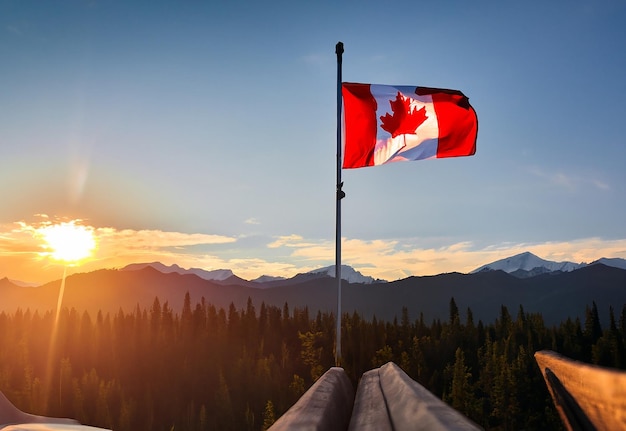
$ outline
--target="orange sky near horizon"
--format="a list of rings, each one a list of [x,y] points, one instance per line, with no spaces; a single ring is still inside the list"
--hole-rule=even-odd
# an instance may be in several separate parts
[[[238,276],[249,280],[264,275],[291,277],[299,273],[334,264],[334,242],[309,239],[296,235],[278,237],[264,246],[269,250],[283,249],[289,259],[270,261],[255,257],[230,257],[198,250],[198,246],[210,247],[237,243],[240,238],[215,235],[147,230],[117,229],[110,227],[97,227],[80,220],[51,220],[45,216],[39,216],[36,221],[0,225],[0,277],[28,283],[39,284],[61,279],[65,265],[68,273],[87,272],[105,268],[121,268],[131,263],[160,262],[167,265],[177,264],[184,268],[201,268],[207,270],[230,269]],[[352,266],[365,275],[388,280],[400,279],[413,275],[433,275],[446,272],[468,272],[484,264],[529,250],[543,259],[558,261],[590,262],[601,257],[626,257],[626,240],[607,241],[597,238],[592,238],[569,242],[534,244],[506,244],[478,249],[468,242],[455,244],[435,249],[397,247],[397,241],[366,241],[344,238],[342,242],[343,256],[342,262]],[[41,232],[42,228],[56,225],[72,223],[93,233],[95,247],[89,256],[76,262],[65,262],[54,257]],[[298,266],[293,261],[302,262]]]

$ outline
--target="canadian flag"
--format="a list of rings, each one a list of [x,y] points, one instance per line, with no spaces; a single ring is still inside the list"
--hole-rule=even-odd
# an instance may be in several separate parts
[[[379,85],[374,84],[342,83],[342,93],[344,105],[344,153],[343,168],[355,168],[385,164],[390,162],[436,158],[468,156],[475,154],[478,123],[476,114],[467,97],[461,91],[423,87]]]

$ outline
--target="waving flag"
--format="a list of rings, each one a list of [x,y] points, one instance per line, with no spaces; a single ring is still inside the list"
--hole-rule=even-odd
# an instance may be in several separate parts
[[[461,91],[411,86],[397,86],[351,83],[342,83],[342,93],[344,104],[344,153],[343,168],[355,168],[378,165],[399,161],[466,156],[475,155],[478,124],[476,114],[467,97]]]

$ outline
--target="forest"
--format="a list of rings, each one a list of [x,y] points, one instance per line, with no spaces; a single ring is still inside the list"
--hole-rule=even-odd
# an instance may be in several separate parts
[[[180,313],[156,298],[150,307],[94,315],[65,307],[59,314],[19,309],[12,313],[0,312],[0,390],[21,410],[39,415],[75,418],[83,424],[118,430],[265,430],[283,413],[334,363],[335,316],[331,313],[310,314],[307,308],[274,307],[248,301],[246,308],[217,308],[203,299],[194,305],[187,294]],[[407,308],[402,308],[394,321],[364,320],[356,313],[342,315],[343,367],[356,387],[362,373],[393,360],[412,378],[487,430],[528,430],[563,429],[533,355],[537,350],[550,349],[576,360],[617,368],[626,367],[626,304],[616,320],[614,308],[609,309],[604,329],[595,302],[586,307],[583,319],[568,320],[547,328],[541,315],[500,307],[491,323],[473,320],[471,308],[461,313],[453,297],[449,300],[449,318],[425,322],[423,316],[411,322]]]

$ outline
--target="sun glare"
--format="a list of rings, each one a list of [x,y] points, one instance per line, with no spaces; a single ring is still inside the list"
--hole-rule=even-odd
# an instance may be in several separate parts
[[[46,247],[49,251],[48,254],[55,259],[63,261],[67,263],[76,263],[89,257],[96,247],[96,242],[92,228],[87,226],[79,225],[74,221],[48,225],[38,229],[43,238],[46,243]]]

